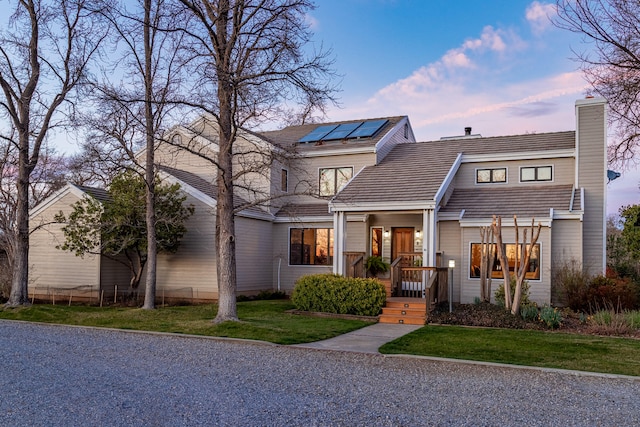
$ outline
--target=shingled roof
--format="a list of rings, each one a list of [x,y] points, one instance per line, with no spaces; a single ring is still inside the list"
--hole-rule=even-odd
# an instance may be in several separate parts
[[[285,147],[297,146],[301,152],[308,152],[321,151],[331,147],[374,147],[390,129],[407,116],[396,116],[394,117],[388,117],[368,119],[317,123],[293,126],[289,126],[280,130],[255,132],[260,136],[273,144]],[[323,141],[322,144],[308,143],[299,143],[298,141],[319,126],[323,125],[342,124],[378,120],[389,120],[382,128],[371,137],[354,139],[329,141]]]
[[[432,202],[459,154],[468,155],[514,154],[529,152],[570,149],[575,148],[575,132],[563,132],[480,138],[470,138],[452,139],[418,143],[399,144],[377,165],[365,167],[331,202],[336,204],[398,203],[407,202]]]
[[[488,218],[497,215],[504,217],[511,217],[515,215],[522,217],[549,217],[551,209],[565,211],[569,211],[571,206],[574,193],[573,185],[558,185],[554,186],[524,186],[516,187],[456,189],[448,201],[447,205],[440,209],[440,213],[459,213],[464,210],[463,219]],[[574,210],[580,210],[579,200],[573,200]]]
[[[95,199],[101,202],[106,202],[104,201],[112,200],[107,190],[100,188],[77,185],[75,186],[86,194],[88,194]]]
[[[197,175],[190,172],[162,165],[157,165],[158,169],[176,178],[182,182],[199,191],[214,200],[217,200],[217,188],[215,184]],[[265,211],[254,205],[250,205],[246,200],[234,194],[234,207],[238,208],[239,207],[248,206],[245,208],[248,212],[265,214]]]

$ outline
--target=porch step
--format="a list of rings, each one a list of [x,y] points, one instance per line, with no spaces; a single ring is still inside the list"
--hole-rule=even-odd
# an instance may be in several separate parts
[[[388,299],[385,306],[382,310],[382,314],[379,317],[379,323],[400,324],[424,325],[426,321],[426,302],[421,299],[412,299],[405,298],[401,299]]]

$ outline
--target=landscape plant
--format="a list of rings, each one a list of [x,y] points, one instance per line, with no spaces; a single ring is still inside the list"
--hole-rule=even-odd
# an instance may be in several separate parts
[[[375,277],[379,274],[389,272],[390,264],[386,262],[379,256],[371,256],[367,258],[365,263],[365,267],[369,277]]]
[[[544,305],[541,309],[539,314],[540,320],[543,323],[550,329],[555,329],[559,328],[562,322],[562,316],[560,311],[556,308],[552,307],[548,305]]]
[[[375,316],[379,314],[386,301],[386,294],[384,285],[376,279],[348,278],[332,274],[318,274],[300,277],[296,282],[291,299],[298,310],[316,312],[370,316]]]
[[[520,301],[522,306],[527,306],[531,304],[529,297],[530,287],[528,281],[523,281],[521,288],[521,294]],[[505,289],[503,286],[499,286],[496,290],[494,294],[495,302],[497,306],[506,307],[505,300]],[[516,280],[514,276],[510,276],[510,295],[514,295],[516,287]]]

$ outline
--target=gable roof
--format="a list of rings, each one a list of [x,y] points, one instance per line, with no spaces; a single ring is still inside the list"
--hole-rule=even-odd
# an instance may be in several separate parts
[[[315,152],[325,150],[328,148],[369,147],[373,147],[397,124],[407,117],[405,116],[394,116],[392,117],[386,117],[357,120],[328,122],[289,126],[280,130],[255,132],[256,134],[275,145],[283,147],[290,147],[297,146],[300,152]],[[299,140],[307,135],[319,126],[348,124],[359,122],[374,121],[377,120],[387,120],[387,123],[378,130],[373,136],[354,139],[323,141],[320,145],[314,142],[306,143],[299,143]]]
[[[70,193],[75,195],[79,200],[86,195],[88,195],[103,203],[110,198],[106,190],[99,188],[76,185],[68,183],[66,185],[47,198],[37,205],[30,209],[29,214],[30,218],[34,217],[45,210]]]
[[[208,181],[193,173],[186,171],[162,165],[157,165],[157,169],[173,177],[180,183],[183,190],[207,204],[214,207],[218,195],[215,183]],[[247,201],[234,194],[234,207],[238,208],[248,204],[240,213],[244,216],[260,219],[272,219],[272,215],[255,205],[250,205]]]
[[[398,144],[379,164],[366,167],[351,180],[331,201],[330,206],[345,209],[351,206],[366,205],[370,208],[395,205],[435,207],[436,197],[447,177],[456,171],[458,157],[484,155],[490,158],[505,155],[518,155],[557,150],[573,150],[575,146],[575,131],[563,132],[479,138],[478,137],[415,143]]]

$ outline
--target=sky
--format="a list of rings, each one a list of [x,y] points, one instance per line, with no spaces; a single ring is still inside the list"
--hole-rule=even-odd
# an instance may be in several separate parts
[[[418,141],[436,140],[443,136],[462,135],[467,125],[483,136],[490,136],[575,130],[575,100],[584,98],[588,87],[582,76],[574,52],[588,51],[590,47],[580,36],[553,26],[547,18],[555,13],[552,2],[539,1],[499,0],[316,0],[317,8],[309,14],[308,20],[314,33],[314,44],[332,50],[335,59],[334,68],[340,75],[340,106],[327,110],[327,120],[348,120],[400,115],[408,115]],[[621,205],[640,203],[640,173],[634,166],[625,170],[617,169],[623,176],[608,184],[608,214],[616,213]]]

